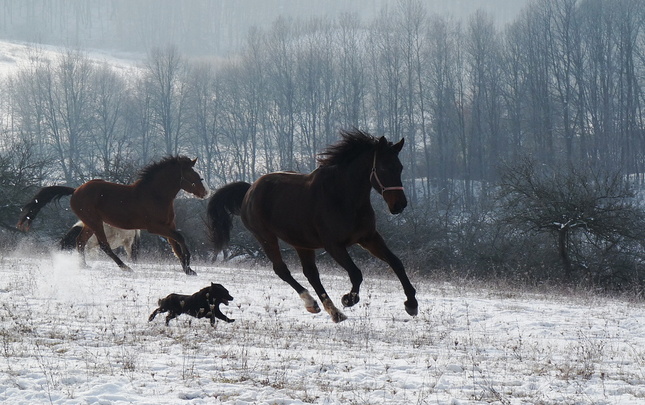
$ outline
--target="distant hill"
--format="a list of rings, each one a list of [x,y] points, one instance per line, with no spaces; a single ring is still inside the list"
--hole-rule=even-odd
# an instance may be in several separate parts
[[[61,53],[66,51],[66,48],[62,46],[47,46],[24,42],[0,40],[0,78],[6,77],[15,72],[22,67],[25,67],[34,59],[54,61],[61,57]],[[106,63],[115,69],[128,72],[142,64],[145,55],[132,53],[130,54],[112,54],[95,50],[93,51],[83,51],[91,60],[98,64]]]

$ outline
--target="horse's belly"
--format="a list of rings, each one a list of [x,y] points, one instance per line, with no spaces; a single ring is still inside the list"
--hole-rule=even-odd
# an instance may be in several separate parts
[[[300,233],[296,232],[277,234],[278,238],[292,246],[299,248],[312,249],[316,249],[323,248],[322,242],[316,235],[310,234]]]

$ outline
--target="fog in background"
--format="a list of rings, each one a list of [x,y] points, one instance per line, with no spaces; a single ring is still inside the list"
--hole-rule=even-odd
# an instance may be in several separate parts
[[[171,0],[0,0],[0,38],[71,47],[107,49],[136,52],[146,52],[153,47],[161,47],[170,44],[176,45],[183,54],[224,56],[241,48],[251,27],[267,28],[280,16],[306,19],[313,17],[334,18],[343,13],[355,13],[362,22],[371,20],[384,10],[396,7],[399,1],[385,0],[336,0],[314,1],[290,0],[243,0],[239,1],[215,0],[175,1]],[[480,9],[492,14],[500,26],[512,21],[526,4],[528,0],[424,0],[423,4],[430,14],[439,14],[452,16],[457,19],[464,19]]]
[[[355,127],[395,141],[405,137],[403,183],[410,206],[399,216],[388,215],[379,195],[374,193],[380,232],[409,268],[427,274],[509,278],[524,283],[558,281],[619,290],[645,291],[645,211],[642,204],[645,179],[645,0],[405,1],[64,1],[0,1],[0,39],[48,44],[54,47],[36,46],[0,84],[0,247],[10,250],[26,238],[14,228],[21,207],[42,185],[61,184],[77,186],[94,177],[129,185],[141,168],[164,155],[198,156],[198,168],[212,189],[234,181],[252,181],[269,172],[285,169],[308,173],[316,168],[316,155],[338,140],[338,129]],[[179,225],[197,258],[213,254],[203,223],[204,201],[180,197],[175,205]],[[77,219],[53,205],[41,214],[30,236],[48,248]],[[247,232],[233,236],[233,244],[252,257],[260,250]],[[112,62],[96,63],[88,56],[95,50],[133,63],[117,70]],[[13,60],[12,50],[0,51],[0,62]],[[150,242],[143,244],[156,256],[160,248]]]

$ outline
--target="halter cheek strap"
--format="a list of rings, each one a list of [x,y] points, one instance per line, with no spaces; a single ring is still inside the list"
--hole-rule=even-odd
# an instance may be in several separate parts
[[[180,174],[180,177],[181,175],[179,186],[180,184],[180,189],[183,181],[184,183],[184,181],[188,183],[193,187],[195,187],[195,183],[188,180],[184,178],[183,173],[182,171]]]
[[[373,165],[370,176],[370,181],[371,181],[373,177],[376,181],[381,190],[380,193],[382,194],[386,191],[390,191],[399,190],[403,191],[404,187],[403,186],[399,186],[385,187],[381,182],[378,176],[376,169],[376,153],[375,151],[373,161]]]

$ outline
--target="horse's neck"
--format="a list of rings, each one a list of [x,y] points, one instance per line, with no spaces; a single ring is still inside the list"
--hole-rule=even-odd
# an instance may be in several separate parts
[[[174,179],[175,175],[167,176],[159,175],[154,178],[144,183],[140,182],[134,184],[135,188],[143,194],[154,196],[157,199],[165,201],[172,201],[180,191],[180,179]]]
[[[358,205],[370,204],[370,194],[372,186],[370,181],[371,165],[371,160],[364,156],[360,156],[352,162],[342,169],[338,168],[337,178],[344,194]]]

